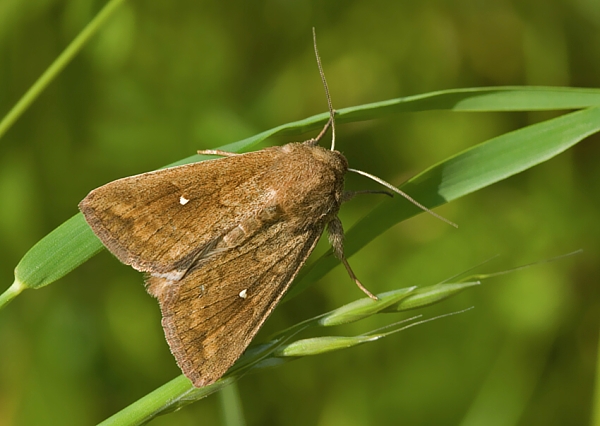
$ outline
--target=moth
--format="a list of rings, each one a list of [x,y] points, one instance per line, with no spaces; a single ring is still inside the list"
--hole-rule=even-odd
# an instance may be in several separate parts
[[[326,227],[334,254],[340,259],[357,285],[371,298],[376,299],[356,278],[344,256],[342,224],[337,215],[342,203],[356,194],[344,191],[344,177],[349,168],[346,158],[333,148],[335,137],[334,114],[315,41],[315,54],[329,103],[330,119],[318,136],[304,142],[272,147],[249,153],[238,154],[209,150],[198,153],[219,155],[223,158],[155,171],[117,180],[92,191],[78,205],[91,228],[109,250],[122,262],[147,274],[146,289],[159,302],[165,336],[179,367],[197,388],[208,385],[222,377],[241,355],[285,293],[313,250]],[[318,146],[319,139],[332,127],[332,148],[328,149]],[[401,193],[394,187],[384,182],[393,191]]]

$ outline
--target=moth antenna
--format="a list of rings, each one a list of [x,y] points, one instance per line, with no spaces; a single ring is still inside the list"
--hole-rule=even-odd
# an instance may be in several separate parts
[[[394,192],[400,195],[409,201],[416,206],[440,220],[458,229],[458,225],[443,217],[434,212],[417,201],[409,195],[387,182],[375,176],[363,171],[349,168],[348,171],[356,173],[362,175],[371,179],[375,181],[389,189]]]
[[[375,176],[363,171],[348,168],[350,169],[347,170],[367,177],[377,182],[403,197],[419,208],[446,223],[458,229],[458,225],[439,215],[418,202],[407,194],[385,181]],[[316,38],[316,31],[313,26],[313,42],[315,54],[320,74],[325,91],[330,115],[328,125],[331,125],[332,133],[331,151],[335,150],[335,119],[334,121],[335,111],[332,105],[331,97],[318,50]],[[319,140],[326,131],[328,126],[327,125],[315,140]]]
[[[314,27],[312,28],[313,34],[313,39],[314,49],[319,70],[319,71],[325,91],[329,109],[330,115],[330,120],[332,132],[332,137],[331,148],[332,152],[335,148],[335,126],[334,119],[335,111],[333,108],[331,98],[324,72],[322,66],[320,57],[317,46],[316,35],[316,31]]]

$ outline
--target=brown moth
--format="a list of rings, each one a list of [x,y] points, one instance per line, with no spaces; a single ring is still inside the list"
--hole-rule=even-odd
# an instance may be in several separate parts
[[[307,141],[224,158],[176,167],[117,180],[93,191],[81,202],[80,208],[93,230],[112,253],[121,261],[149,274],[146,283],[147,291],[159,301],[162,313],[162,325],[171,350],[184,374],[198,387],[210,384],[220,378],[242,353],[282,297],[315,246],[326,225],[332,223],[330,230],[341,229],[337,215],[343,194],[343,178],[348,165],[341,154],[314,145]],[[341,244],[341,235],[333,231],[332,238]]]
[[[217,381],[241,355],[285,293],[312,251],[327,226],[332,249],[360,288],[371,298],[376,299],[355,277],[344,256],[342,224],[337,216],[341,204],[356,193],[344,192],[344,175],[349,170],[347,161],[340,152],[319,147],[317,143],[330,127],[334,130],[333,111],[315,42],[315,53],[327,95],[331,116],[329,121],[317,137],[301,143],[291,143],[244,154],[236,154],[210,150],[198,153],[220,155],[224,158],[165,169],[116,180],[92,191],[79,205],[88,223],[107,248],[122,262],[148,274],[146,281],[147,291],[158,300],[162,314],[162,325],[170,348],[180,368],[197,388]]]

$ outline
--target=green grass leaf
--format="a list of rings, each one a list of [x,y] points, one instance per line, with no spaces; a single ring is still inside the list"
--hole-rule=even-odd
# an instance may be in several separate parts
[[[442,162],[421,173],[400,188],[430,208],[465,195],[540,163],[563,151],[600,128],[599,109],[592,108],[572,113],[509,133],[480,144]],[[600,90],[559,88],[519,88],[511,87],[452,90],[396,99],[339,110],[337,117],[339,122],[360,121],[400,111],[419,111],[427,109],[444,109],[477,111],[537,109],[562,109],[600,104]],[[57,280],[100,251],[101,245],[81,215],[77,214],[38,242],[21,260],[15,270],[15,281],[23,288],[40,288]],[[346,252],[349,256],[391,226],[420,212],[417,208],[398,198],[380,205],[347,233]],[[309,118],[280,126],[246,139],[218,148],[235,152],[246,150],[268,137],[279,134],[304,132],[320,126],[327,120],[327,114],[320,114]],[[308,270],[303,271],[299,284],[292,289],[290,296],[294,295],[338,264],[331,256],[324,256]],[[20,292],[9,292],[0,298],[0,308]],[[207,157],[193,156],[172,165],[198,161]]]
[[[18,119],[33,103],[49,85],[75,57],[79,52],[102,27],[124,0],[110,0],[94,18],[77,36],[36,81],[5,116],[0,122],[0,138],[7,132]]]
[[[403,184],[399,188],[427,207],[432,208],[451,201],[514,175],[554,157],[592,134],[600,131],[600,108],[591,108],[574,112],[520,129],[494,138],[468,149],[433,166]],[[399,196],[382,202],[346,233],[345,253],[348,258],[381,233],[398,223],[423,211]],[[302,270],[295,284],[286,297],[292,298],[340,263],[329,251],[315,262]]]

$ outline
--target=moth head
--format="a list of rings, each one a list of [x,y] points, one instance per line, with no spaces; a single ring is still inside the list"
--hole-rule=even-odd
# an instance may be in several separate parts
[[[331,150],[318,146],[314,146],[311,152],[315,159],[323,163],[333,170],[337,176],[344,176],[349,166],[346,158],[339,151],[335,150]]]

